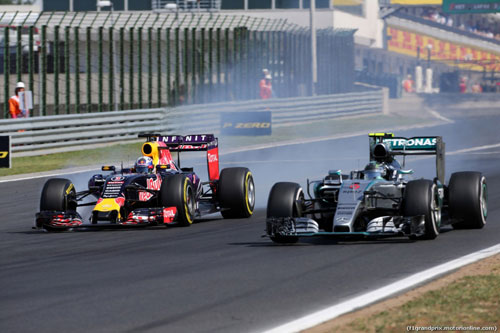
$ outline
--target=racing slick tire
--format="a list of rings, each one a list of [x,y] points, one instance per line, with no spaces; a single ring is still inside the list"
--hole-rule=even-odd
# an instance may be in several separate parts
[[[403,210],[403,216],[410,216],[425,215],[425,231],[423,235],[419,236],[410,236],[411,239],[425,239],[429,240],[434,239],[438,236],[441,223],[441,207],[439,201],[439,195],[437,185],[429,180],[421,179],[408,182],[404,193]]]
[[[182,226],[190,226],[193,222],[196,210],[196,204],[195,195],[191,180],[186,175],[180,174],[167,176],[163,181],[160,190],[160,201],[163,207],[176,207],[177,211],[177,225]]]
[[[304,199],[304,194],[300,185],[292,182],[277,182],[272,188],[268,199],[267,210],[267,218],[290,217],[302,217],[302,207],[296,203]],[[276,235],[270,237],[273,242],[282,244],[295,243],[298,241],[298,237],[294,236],[284,236]],[[266,222],[267,235],[271,234],[271,225]]]
[[[47,180],[42,190],[40,202],[40,211],[76,211],[77,204],[76,199],[76,191],[74,186],[70,180],[62,178],[54,178]]]
[[[77,205],[75,188],[73,184],[70,180],[62,178],[54,178],[47,180],[42,190],[40,201],[40,211],[54,211],[65,212],[72,211],[76,212]],[[53,227],[49,225],[40,225],[46,230],[56,232],[68,230],[70,227]]]
[[[218,186],[218,197],[221,208],[221,213],[224,218],[248,218],[253,214],[255,203],[255,187],[252,174],[248,168],[238,167],[226,168],[221,171]]]
[[[485,226],[487,217],[487,187],[486,178],[479,172],[458,172],[451,175],[448,189],[449,197],[449,207],[451,219],[458,221],[451,226],[456,229],[480,229]]]

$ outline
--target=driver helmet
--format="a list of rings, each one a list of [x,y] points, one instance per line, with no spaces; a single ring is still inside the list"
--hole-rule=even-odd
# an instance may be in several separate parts
[[[154,166],[153,161],[150,157],[144,156],[140,156],[137,160],[135,164],[135,169],[137,173],[141,173],[148,174],[153,172],[154,170]]]
[[[386,176],[386,171],[383,165],[379,164],[375,162],[369,162],[371,163],[367,164],[364,170],[364,178],[369,180],[374,179],[380,179]]]

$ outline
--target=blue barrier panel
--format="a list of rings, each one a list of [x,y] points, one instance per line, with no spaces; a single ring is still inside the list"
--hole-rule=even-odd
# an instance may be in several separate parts
[[[0,136],[0,168],[10,168],[11,166],[11,161],[10,140],[10,136]]]
[[[221,114],[221,134],[226,135],[256,136],[263,135],[272,135],[272,128],[271,111],[259,111],[257,112],[225,112]]]

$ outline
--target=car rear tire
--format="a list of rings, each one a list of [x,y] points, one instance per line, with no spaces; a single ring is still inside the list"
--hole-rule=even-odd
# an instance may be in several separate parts
[[[405,188],[403,206],[403,216],[410,216],[425,215],[425,231],[423,235],[418,237],[412,236],[409,238],[414,239],[434,239],[438,236],[441,223],[441,208],[439,200],[439,195],[437,185],[429,180],[421,179],[408,182]]]
[[[267,218],[292,217],[302,217],[302,206],[297,202],[304,201],[304,194],[300,184],[289,182],[278,182],[272,188],[268,199],[267,212]],[[289,243],[295,243],[298,241],[298,237],[294,236],[280,236],[278,235],[270,237],[273,242],[282,244]],[[268,235],[271,233],[271,227],[268,223],[266,226]]]
[[[40,202],[40,211],[76,211],[77,204],[76,199],[76,192],[75,188],[73,184],[70,180],[61,178],[54,178],[46,181],[42,191]]]
[[[253,215],[255,204],[255,187],[252,174],[247,168],[237,167],[233,168],[226,168],[221,171],[218,187],[218,197],[221,208],[221,213],[224,218],[247,218]]]
[[[487,198],[488,200],[486,178],[479,172],[458,172],[452,174],[449,184],[449,206],[451,219],[458,221],[452,224],[453,228],[458,229],[480,229],[485,226],[487,217]]]
[[[176,174],[166,177],[163,181],[160,190],[160,199],[163,207],[176,207],[177,211],[177,225],[182,226],[190,226],[193,222],[196,210],[196,202],[194,190],[190,179],[186,176],[182,174]]]

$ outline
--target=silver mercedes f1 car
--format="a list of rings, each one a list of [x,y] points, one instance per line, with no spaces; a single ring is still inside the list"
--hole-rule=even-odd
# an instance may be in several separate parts
[[[487,187],[486,178],[479,172],[453,172],[448,185],[445,185],[445,145],[441,137],[396,137],[391,133],[369,133],[370,161],[364,169],[351,171],[350,174],[344,174],[339,170],[332,170],[321,180],[311,181],[307,180],[307,198],[301,186],[297,183],[279,182],[272,187],[268,200],[266,226],[266,233],[275,243],[296,243],[300,237],[325,235],[346,238],[379,238],[401,236],[413,239],[433,239],[437,237],[443,225],[450,224],[455,228],[483,228],[487,218]],[[436,177],[432,179],[411,179],[412,170],[405,168],[405,158],[410,155],[436,155]],[[396,160],[397,156],[403,156],[403,166]]]

